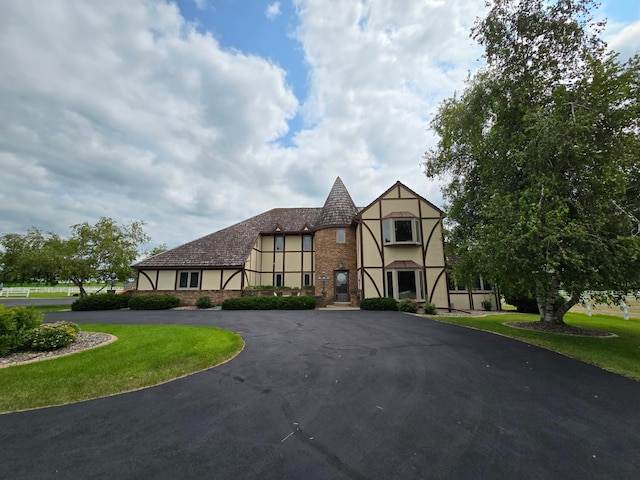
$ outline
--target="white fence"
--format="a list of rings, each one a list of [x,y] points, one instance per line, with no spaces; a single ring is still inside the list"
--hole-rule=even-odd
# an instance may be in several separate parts
[[[80,294],[78,287],[66,287],[8,287],[0,289],[0,297],[17,297],[28,298],[34,294],[47,294],[51,293],[64,294],[69,297]],[[96,287],[93,286],[84,288],[87,293],[95,293],[99,291],[106,292],[111,286],[103,287]],[[116,286],[115,291],[122,291],[123,287]]]
[[[582,303],[573,307],[571,310],[589,315],[598,313],[612,315],[622,315],[625,320],[629,319],[631,317],[636,318],[640,317],[640,301],[635,295],[628,295],[616,305],[614,304],[601,304],[594,301],[587,296],[584,297]]]

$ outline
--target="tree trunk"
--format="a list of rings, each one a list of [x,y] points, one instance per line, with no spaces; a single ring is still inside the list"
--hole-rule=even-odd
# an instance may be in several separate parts
[[[85,289],[84,290],[83,280],[79,279],[75,277],[70,278],[74,284],[79,288],[79,293],[80,297],[84,297],[87,296],[87,293]]]
[[[563,317],[572,307],[578,303],[578,299],[574,297],[566,301],[559,295],[558,281],[554,278],[548,288],[537,294],[537,299],[540,315],[540,321],[552,324],[563,325],[564,323]]]

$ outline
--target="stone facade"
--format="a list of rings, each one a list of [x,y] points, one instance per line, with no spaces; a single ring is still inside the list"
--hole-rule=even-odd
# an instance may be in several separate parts
[[[354,226],[341,228],[345,231],[345,243],[338,243],[336,238],[338,228],[327,228],[316,231],[314,238],[316,254],[315,261],[315,277],[316,295],[322,295],[323,284],[317,279],[324,271],[328,279],[325,284],[326,300],[327,305],[335,302],[334,296],[335,280],[334,273],[341,270],[348,271],[349,287],[349,301],[354,307],[358,297],[356,241],[356,230]]]

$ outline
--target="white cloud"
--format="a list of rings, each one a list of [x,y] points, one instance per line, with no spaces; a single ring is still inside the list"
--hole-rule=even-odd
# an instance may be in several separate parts
[[[280,15],[281,15],[280,6],[280,2],[278,1],[268,5],[265,13],[267,18],[271,20],[272,20]]]
[[[475,18],[484,15],[484,0],[375,0],[346,0],[329,9],[325,0],[294,0],[299,22],[292,27],[308,66],[309,98],[296,99],[281,67],[264,58],[221,47],[212,34],[202,34],[183,20],[175,3],[139,0],[114,0],[107,2],[67,2],[63,0],[8,0],[0,8],[0,106],[0,170],[4,184],[0,192],[0,233],[26,231],[30,226],[65,233],[70,225],[108,215],[121,222],[133,219],[146,220],[154,243],[173,246],[219,229],[273,207],[321,206],[336,176],[341,176],[356,203],[364,206],[398,180],[441,206],[439,185],[428,181],[421,170],[422,154],[435,142],[427,127],[440,101],[461,89],[468,72],[477,69],[482,52],[468,35]],[[612,46],[637,45],[637,24],[608,30]],[[302,115],[305,127],[293,137],[293,146],[283,147],[277,142],[296,113]],[[265,15],[280,14],[278,1],[270,5]]]
[[[121,220],[142,218],[158,226],[150,233],[157,242],[175,244],[222,227],[244,215],[243,188],[256,189],[270,176],[271,165],[261,157],[266,145],[287,131],[287,119],[295,115],[298,103],[285,81],[285,72],[263,58],[222,50],[214,38],[197,32],[181,18],[175,5],[124,0],[99,3],[42,2],[21,0],[3,4],[0,20],[0,63],[8,67],[0,77],[0,101],[4,111],[0,121],[0,169],[3,173],[0,232],[23,231],[31,225],[64,233],[69,225],[107,215]]]
[[[320,176],[325,189],[336,175],[341,175],[357,203],[370,202],[394,182],[400,180],[437,203],[441,203],[439,186],[428,182],[421,169],[422,154],[434,142],[427,125],[437,108],[438,101],[460,89],[468,71],[476,68],[481,51],[469,37],[469,30],[477,16],[484,13],[483,1],[418,2],[410,1],[342,2],[340,8],[328,9],[322,0],[308,0],[295,3],[301,17],[296,33],[311,67],[311,94],[302,107],[308,128],[295,137],[299,157],[305,160],[302,166],[292,166],[290,171],[297,174],[304,168]],[[292,191],[302,191],[303,187],[290,186]]]
[[[607,39],[609,47],[620,54],[621,60],[625,60],[636,54],[640,54],[640,20],[633,23],[624,25],[614,23],[609,25],[607,29]]]
[[[206,6],[207,0],[193,0],[193,1],[198,9],[203,10],[207,7]]]

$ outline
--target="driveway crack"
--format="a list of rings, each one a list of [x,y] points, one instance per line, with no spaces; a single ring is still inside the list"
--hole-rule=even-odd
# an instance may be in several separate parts
[[[287,400],[282,400],[281,409],[291,428],[291,433],[282,439],[281,443],[293,436],[323,457],[325,461],[342,473],[355,480],[366,480],[367,478],[342,461],[337,454],[332,451],[325,445],[320,442],[307,432],[300,427],[300,423],[297,419],[290,404]]]

